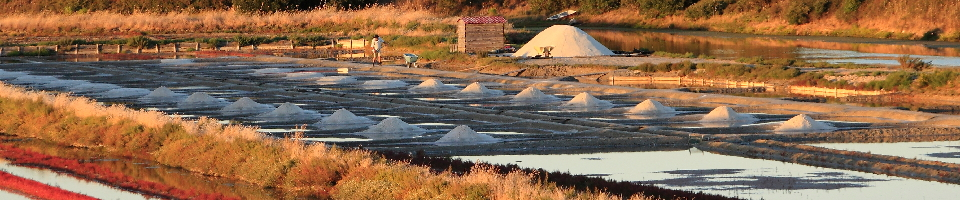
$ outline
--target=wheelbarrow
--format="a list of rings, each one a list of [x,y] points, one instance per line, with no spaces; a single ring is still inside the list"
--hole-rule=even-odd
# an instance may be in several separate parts
[[[402,55],[408,68],[415,68],[419,67],[417,65],[418,56],[414,54],[408,53],[406,53]]]

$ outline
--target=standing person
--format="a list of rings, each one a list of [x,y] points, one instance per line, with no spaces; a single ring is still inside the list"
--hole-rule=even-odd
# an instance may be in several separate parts
[[[382,39],[381,39],[379,35],[375,35],[372,40],[371,42],[371,46],[373,49],[373,64],[375,65],[379,62],[382,66],[382,61],[381,54],[384,43]]]

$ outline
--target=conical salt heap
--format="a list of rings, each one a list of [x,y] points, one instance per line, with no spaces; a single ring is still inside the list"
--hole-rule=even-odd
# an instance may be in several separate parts
[[[409,90],[414,91],[439,91],[454,90],[457,88],[455,87],[446,85],[443,83],[435,79],[429,79],[424,81],[420,84],[414,87],[409,89]]]
[[[476,132],[467,126],[465,125],[460,125],[455,128],[433,143],[440,145],[465,145],[480,144],[495,143],[499,141],[499,139],[493,137],[485,134],[481,134]]]
[[[564,107],[609,107],[614,105],[611,102],[603,100],[598,99],[586,92],[582,92],[574,97],[574,98],[567,102],[562,105]]]
[[[699,121],[704,122],[722,122],[745,121],[754,121],[758,119],[748,114],[741,114],[726,106],[721,106],[716,108],[706,115]]]
[[[322,77],[318,78],[315,80],[317,84],[322,85],[344,84],[348,84],[352,83],[357,82],[357,79],[351,76],[325,76],[327,77]]]
[[[676,109],[662,105],[659,101],[648,99],[638,104],[634,107],[627,111],[628,114],[651,115],[676,113]]]
[[[237,115],[254,114],[263,113],[274,109],[271,105],[261,104],[247,97],[244,97],[225,107],[220,110],[224,115]]]
[[[559,101],[559,98],[552,95],[545,94],[538,89],[533,87],[528,87],[513,97],[511,101],[539,102],[546,102]]]
[[[277,120],[284,121],[291,120],[289,121],[298,120],[302,120],[314,118],[319,114],[313,111],[304,110],[298,106],[292,103],[286,102],[288,103],[284,103],[272,111],[256,116],[258,117],[265,118],[269,121]]]
[[[364,136],[365,137],[376,140],[383,139],[394,139],[414,137],[424,133],[428,130],[412,125],[408,124],[396,117],[390,117],[383,120],[379,123],[370,127],[366,130],[355,134]]]
[[[780,132],[793,132],[816,131],[829,131],[836,130],[837,128],[829,124],[822,122],[817,121],[808,116],[809,115],[801,114],[794,117],[783,123],[777,128],[773,131]]]
[[[184,96],[183,94],[175,93],[166,87],[164,86],[160,86],[148,94],[140,98],[141,101],[150,102],[175,102],[180,100]]]
[[[102,83],[84,83],[86,84],[81,84],[75,85],[70,87],[69,90],[76,93],[82,93],[101,92],[108,91],[113,89],[117,89],[122,88],[119,86],[114,84]]]
[[[314,72],[295,72],[291,73],[287,73],[285,79],[292,80],[305,80],[314,79],[318,78],[325,77],[322,73]]]
[[[195,92],[185,99],[185,100],[178,103],[178,107],[183,108],[203,108],[216,107],[220,106],[225,102],[221,99],[215,98],[211,96],[204,92]]]
[[[457,93],[457,95],[466,96],[501,96],[503,95],[503,91],[489,89],[482,85],[477,82],[474,82],[462,90]]]
[[[362,87],[366,89],[381,89],[394,88],[405,87],[409,84],[400,80],[369,80],[364,82],[361,86]]]
[[[152,91],[146,89],[138,88],[118,88],[116,89],[112,89],[108,91],[98,94],[100,96],[104,98],[117,98],[136,97],[143,96],[148,94]]]
[[[357,116],[353,113],[348,110],[342,108],[334,112],[332,115],[331,115],[322,119],[318,124],[325,125],[351,124],[372,124],[376,122],[365,117]]]

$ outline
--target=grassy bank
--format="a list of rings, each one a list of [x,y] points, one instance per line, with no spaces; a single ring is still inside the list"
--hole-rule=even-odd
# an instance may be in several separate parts
[[[159,112],[130,110],[121,106],[102,106],[88,99],[30,91],[4,85],[0,89],[0,129],[7,133],[50,141],[66,145],[98,149],[114,154],[146,159],[208,175],[235,178],[266,187],[279,188],[291,196],[307,196],[319,198],[354,199],[406,199],[439,198],[443,199],[480,197],[494,199],[621,199],[601,192],[580,192],[533,180],[533,175],[520,172],[501,174],[488,167],[476,166],[468,174],[458,175],[448,172],[434,173],[429,168],[389,161],[366,151],[341,149],[321,144],[305,144],[295,137],[279,139],[267,137],[249,127],[231,125],[225,126],[206,118],[195,121],[185,121],[168,117]],[[651,199],[643,196],[633,196],[632,199]]]

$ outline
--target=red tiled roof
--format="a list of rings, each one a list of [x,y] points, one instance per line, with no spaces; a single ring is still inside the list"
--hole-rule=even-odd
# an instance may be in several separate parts
[[[479,17],[464,17],[459,20],[463,21],[466,24],[488,24],[503,23],[507,23],[506,19],[500,16],[483,16]]]

